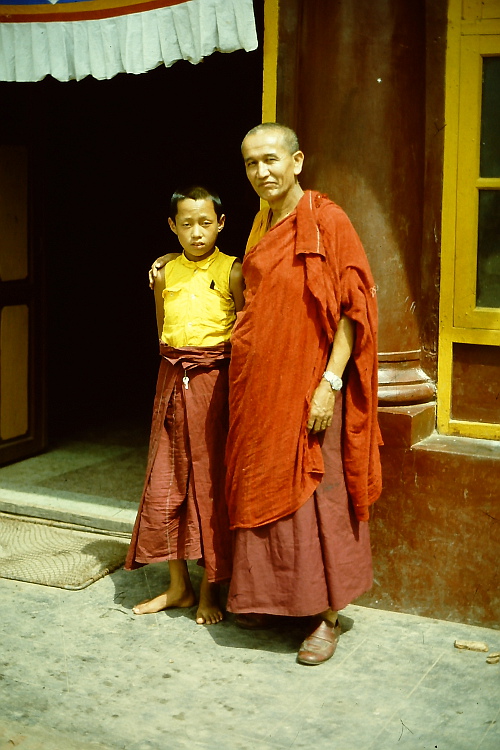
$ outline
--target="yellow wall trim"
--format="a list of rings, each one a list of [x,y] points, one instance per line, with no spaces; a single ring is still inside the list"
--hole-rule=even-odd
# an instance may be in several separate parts
[[[462,343],[495,346],[500,346],[500,309],[476,308],[477,230],[477,211],[478,189],[500,189],[500,180],[496,178],[480,178],[479,173],[479,147],[480,133],[482,54],[500,54],[500,0],[449,0],[446,67],[444,168],[443,183],[439,348],[438,371],[437,429],[442,433],[500,440],[500,425],[452,420],[451,403],[453,372],[453,343]]]
[[[262,122],[276,122],[277,78],[278,56],[279,14],[279,0],[265,0],[264,5],[264,46],[263,55],[264,59],[263,78],[262,117]]]

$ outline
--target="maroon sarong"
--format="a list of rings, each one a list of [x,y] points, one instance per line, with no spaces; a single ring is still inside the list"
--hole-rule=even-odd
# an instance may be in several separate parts
[[[228,425],[228,368],[230,353],[230,344],[204,348],[188,347],[177,349],[160,344],[161,360],[154,406],[145,485],[125,565],[130,570],[149,563],[175,559],[202,559],[210,582],[220,582],[230,579],[232,550],[224,488],[225,480],[224,455]],[[183,377],[189,378],[187,388],[183,383]]]

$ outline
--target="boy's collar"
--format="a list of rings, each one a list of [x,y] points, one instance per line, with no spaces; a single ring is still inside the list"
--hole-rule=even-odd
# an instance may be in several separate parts
[[[218,255],[220,251],[216,246],[214,252],[208,257],[200,261],[192,261],[187,258],[183,252],[180,257],[182,264],[186,266],[191,268],[196,267],[205,270],[209,267]]]

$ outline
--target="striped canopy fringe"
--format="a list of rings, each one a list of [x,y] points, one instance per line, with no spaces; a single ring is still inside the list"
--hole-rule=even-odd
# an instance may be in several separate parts
[[[166,0],[162,2],[122,1],[122,7],[117,7],[117,0],[53,2],[35,6],[28,0],[19,0],[19,5],[0,3],[0,80],[18,82],[37,82],[49,74],[59,81],[80,80],[90,75],[99,80],[109,79],[122,72],[140,74],[163,64],[168,67],[181,58],[195,64],[215,51],[230,52],[241,49],[248,51],[258,48],[252,0]]]

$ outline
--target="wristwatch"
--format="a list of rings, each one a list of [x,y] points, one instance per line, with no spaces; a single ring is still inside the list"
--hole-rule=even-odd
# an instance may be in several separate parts
[[[322,378],[328,382],[331,387],[333,391],[340,391],[343,385],[343,382],[341,378],[328,370],[323,373]]]

